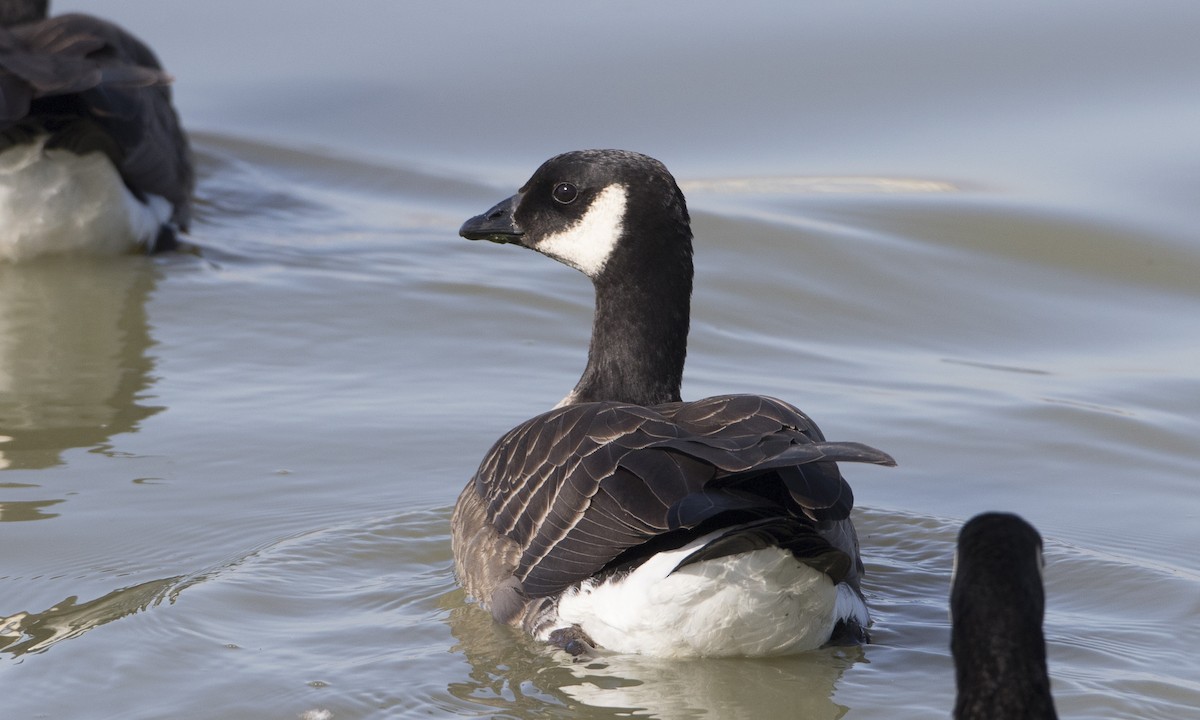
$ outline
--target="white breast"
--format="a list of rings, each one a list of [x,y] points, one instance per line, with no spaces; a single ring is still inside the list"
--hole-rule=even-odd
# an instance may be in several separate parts
[[[559,603],[557,628],[577,624],[601,647],[618,653],[636,653],[661,657],[715,656],[766,656],[801,652],[819,647],[829,639],[845,596],[827,575],[797,561],[791,553],[779,548],[768,548],[697,563],[672,571],[685,556],[708,541],[709,535],[675,551],[658,554],[626,577],[598,584],[591,580],[564,594]]]
[[[130,192],[109,160],[99,152],[81,156],[64,150],[45,150],[45,136],[33,143],[17,145],[0,153],[0,260],[21,261],[42,255],[75,252],[106,254],[126,252],[154,241],[162,225],[170,219],[171,206],[163,197],[151,196],[143,204]]]

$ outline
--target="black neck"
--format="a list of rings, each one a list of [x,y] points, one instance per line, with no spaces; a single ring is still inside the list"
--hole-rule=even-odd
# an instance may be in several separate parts
[[[692,283],[690,235],[666,246],[666,257],[638,257],[642,267],[632,267],[615,256],[600,277],[595,279],[596,303],[587,367],[569,400],[575,402],[612,400],[642,405],[652,405],[680,400],[680,389],[687,347]],[[654,269],[654,277],[647,277],[647,269]]]
[[[1056,717],[1048,676],[1040,608],[1019,604],[1024,598],[1018,597],[996,602],[986,613],[976,607],[957,606],[951,644],[956,666],[958,693],[954,717],[958,720],[987,720],[1003,718],[1023,718],[1031,720],[1049,720]],[[959,625],[959,613],[968,614]]]

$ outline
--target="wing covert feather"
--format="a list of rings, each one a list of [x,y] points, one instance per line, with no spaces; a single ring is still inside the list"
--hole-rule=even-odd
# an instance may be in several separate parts
[[[858,443],[828,443],[809,417],[783,401],[760,396],[732,395],[647,407],[608,402],[569,405],[538,416],[508,431],[486,455],[472,482],[494,531],[515,543],[522,553],[514,574],[528,597],[548,596],[596,573],[627,550],[691,521],[697,524],[724,511],[769,511],[770,498],[790,496],[796,505],[794,515],[837,519],[849,514],[853,496],[834,463],[848,461],[894,464],[888,455]],[[760,491],[755,484],[761,475],[776,488]]]

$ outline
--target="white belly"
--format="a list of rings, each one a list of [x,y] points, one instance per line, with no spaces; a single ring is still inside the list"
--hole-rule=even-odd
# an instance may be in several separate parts
[[[622,579],[597,585],[590,581],[564,594],[558,605],[558,622],[550,629],[577,624],[600,646],[609,651],[665,657],[708,656],[767,656],[801,652],[819,647],[828,641],[839,614],[849,611],[866,623],[866,607],[848,587],[835,587],[828,576],[797,561],[786,549],[768,548],[689,565],[675,572],[670,571],[695,548],[707,542],[707,536],[673,552],[659,554]]]
[[[32,143],[15,146],[0,153],[0,260],[21,261],[44,255],[66,253],[112,254],[125,252],[152,243],[171,214],[170,204],[163,198],[151,195],[145,205],[129,191],[108,159],[99,152],[81,156],[62,150],[44,150],[45,136]]]

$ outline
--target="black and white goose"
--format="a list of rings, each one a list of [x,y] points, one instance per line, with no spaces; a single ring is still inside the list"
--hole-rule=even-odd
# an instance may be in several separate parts
[[[784,401],[755,395],[728,395],[680,402],[693,277],[691,231],[684,197],[664,165],[649,157],[623,150],[570,151],[546,161],[517,194],[462,225],[464,238],[523,245],[580,270],[594,282],[596,302],[587,366],[575,388],[556,408],[520,424],[498,439],[457,501],[452,520],[452,539],[458,580],[494,617],[577,654],[598,646],[610,651],[665,656],[773,655],[803,651],[831,642],[865,642],[869,617],[860,586],[862,570],[857,536],[850,519],[853,497],[835,462],[849,461],[894,465],[889,455],[858,443],[827,442],[809,417]]]
[[[72,252],[113,253],[139,248],[154,251],[175,247],[177,231],[186,231],[190,219],[193,172],[190,149],[171,102],[170,79],[149,47],[116,25],[88,15],[68,14],[47,19],[48,0],[0,0],[0,260],[22,260],[41,255]]]
[[[1042,541],[1038,531],[1015,514],[985,513],[971,519],[960,530],[950,602],[952,625],[951,646],[956,668],[957,696],[954,716],[959,720],[1006,720],[1013,717],[1029,720],[1052,720],[1057,717],[1048,676],[1043,628],[1044,603]]]

